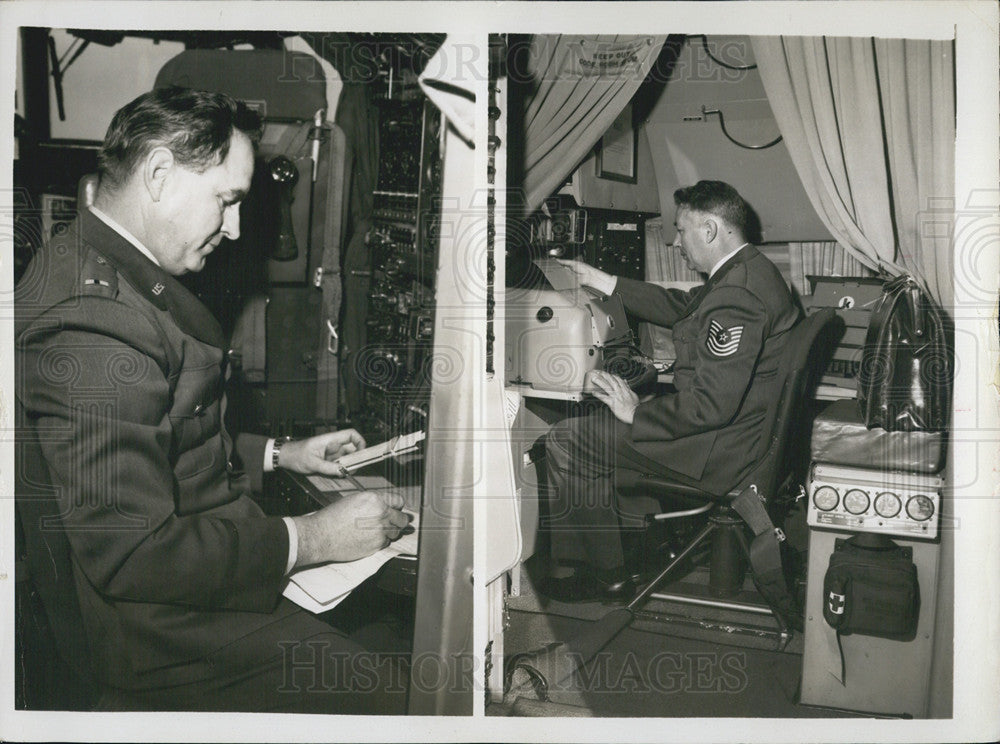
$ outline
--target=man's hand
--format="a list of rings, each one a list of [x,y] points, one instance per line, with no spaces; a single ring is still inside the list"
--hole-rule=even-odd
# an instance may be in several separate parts
[[[365,441],[354,428],[318,435],[305,440],[291,441],[283,444],[279,456],[279,464],[281,468],[304,474],[319,474],[334,476],[341,474],[340,467],[334,463],[340,457],[365,448]]]
[[[621,377],[604,371],[594,370],[587,374],[586,381],[592,389],[594,396],[607,405],[617,419],[627,424],[632,424],[636,408],[639,403],[639,397],[627,384]]]
[[[304,516],[293,517],[298,535],[296,568],[331,561],[344,562],[363,558],[388,545],[409,523],[409,517],[401,511],[403,500],[401,495],[389,492],[379,493],[364,491],[349,494],[318,511]]]
[[[559,264],[569,269],[575,273],[580,284],[592,287],[602,294],[609,295],[613,292],[617,281],[616,277],[578,260],[556,259]]]

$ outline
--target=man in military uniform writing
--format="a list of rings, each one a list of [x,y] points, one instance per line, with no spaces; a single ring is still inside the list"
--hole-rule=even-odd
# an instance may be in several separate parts
[[[61,525],[70,543],[73,577],[94,677],[108,687],[100,705],[111,708],[401,713],[405,703],[399,679],[381,680],[379,661],[369,657],[363,670],[352,665],[366,650],[350,638],[281,597],[287,575],[293,568],[322,562],[355,560],[382,548],[408,524],[400,504],[374,493],[355,493],[310,515],[286,519],[265,516],[248,495],[267,469],[284,468],[301,473],[337,473],[336,459],[365,445],[355,430],[334,432],[299,441],[282,442],[245,434],[232,438],[223,425],[225,342],[216,319],[174,277],[200,269],[220,240],[239,236],[239,205],[250,186],[261,125],[258,116],[228,96],[169,87],[144,94],[116,113],[99,154],[100,181],[93,206],[36,256],[16,290],[16,341],[19,399],[27,425],[36,433],[47,478],[59,502]],[[343,662],[339,678],[300,675],[303,661],[320,653]]]
[[[623,531],[641,525],[641,515],[623,507],[615,491],[616,470],[654,474],[712,492],[725,492],[741,481],[765,447],[760,434],[768,403],[780,394],[779,364],[787,333],[800,317],[786,284],[775,266],[746,240],[752,211],[735,189],[719,181],[704,181],[676,191],[675,243],[691,268],[708,276],[704,285],[687,292],[611,275],[578,261],[561,261],[577,273],[580,283],[607,295],[620,294],[627,311],[638,319],[672,328],[677,357],[674,367],[674,392],[642,401],[620,377],[598,370],[589,375],[596,397],[606,405],[590,415],[567,419],[554,426],[546,440],[547,471],[551,493],[549,521],[553,558],[564,566],[543,582],[540,591],[558,600],[626,599],[635,591],[634,568],[622,540]],[[578,567],[570,574],[565,567],[574,564]]]

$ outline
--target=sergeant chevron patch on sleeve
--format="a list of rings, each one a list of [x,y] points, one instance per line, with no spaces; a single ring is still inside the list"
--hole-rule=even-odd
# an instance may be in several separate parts
[[[740,325],[727,328],[715,320],[711,320],[706,345],[712,354],[719,357],[731,356],[737,352],[744,327]]]

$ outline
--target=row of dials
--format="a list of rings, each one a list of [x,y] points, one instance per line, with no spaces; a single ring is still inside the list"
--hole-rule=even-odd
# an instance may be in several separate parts
[[[874,505],[875,512],[880,516],[887,519],[896,518],[904,508],[903,498],[891,491],[879,492],[874,499],[874,504],[869,492],[859,488],[847,490],[843,497],[843,509],[854,515],[863,515]],[[935,510],[935,503],[930,497],[920,494],[906,497],[905,510],[907,516],[916,521],[926,521],[933,517]],[[816,508],[824,512],[834,511],[841,503],[839,490],[831,486],[825,485],[814,489],[813,502]]]

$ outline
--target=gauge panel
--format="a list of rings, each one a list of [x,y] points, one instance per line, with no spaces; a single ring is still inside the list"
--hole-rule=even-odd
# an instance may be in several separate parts
[[[855,532],[871,532],[920,539],[932,539],[938,537],[940,492],[944,481],[937,476],[867,470],[821,464],[815,464],[810,482],[807,515],[807,524],[817,527]]]

